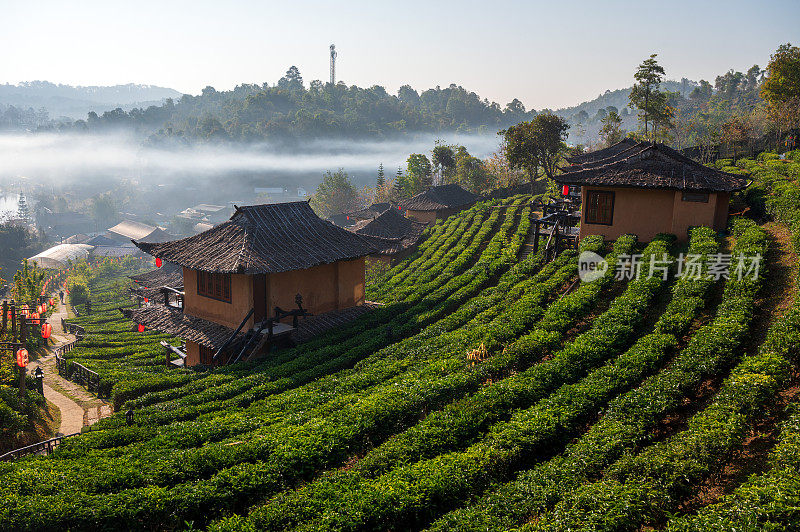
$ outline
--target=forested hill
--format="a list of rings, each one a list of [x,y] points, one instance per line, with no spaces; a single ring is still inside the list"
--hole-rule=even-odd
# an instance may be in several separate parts
[[[208,86],[197,95],[184,95],[174,98],[153,90],[172,91],[148,86],[94,87],[74,88],[84,90],[97,89],[94,97],[107,102],[125,95],[129,98],[151,93],[164,95],[163,103],[131,108],[122,106],[109,110],[108,104],[99,104],[84,119],[63,121],[49,119],[46,113],[35,109],[3,108],[3,95],[9,86],[0,86],[0,130],[45,130],[102,132],[114,129],[134,131],[154,144],[205,141],[285,141],[312,139],[382,139],[410,133],[494,133],[511,125],[534,118],[538,111],[528,109],[516,98],[503,106],[455,84],[418,91],[406,84],[392,95],[383,86],[375,85],[367,88],[314,81],[305,84],[299,71],[293,66],[276,84],[242,84],[226,92]],[[723,123],[733,115],[749,113],[761,100],[757,92],[763,71],[755,64],[746,73],[731,71],[716,77],[713,85],[706,81],[663,81],[660,89],[667,93],[673,121],[670,138],[661,139],[682,147],[696,144],[704,137],[715,137]],[[594,99],[575,106],[554,111],[569,122],[569,143],[590,145],[598,143],[603,120],[610,111],[619,112],[623,133],[638,130],[636,111],[629,107],[630,88],[605,91]],[[42,96],[64,88],[43,82],[39,86],[26,88]],[[700,126],[691,123],[700,113]]]
[[[619,113],[622,120],[622,128],[628,131],[634,131],[637,127],[636,113],[629,106],[629,97],[632,87],[627,87],[622,89],[608,90],[593,99],[573,106],[556,110],[555,114],[567,119],[572,127],[569,133],[570,141],[574,143],[585,143],[597,140],[599,130],[602,125],[601,121],[606,115],[609,109],[616,109]],[[684,78],[680,81],[669,80],[661,83],[660,90],[667,91],[678,95],[682,98],[687,98],[694,88],[698,86],[698,82]]]
[[[720,132],[724,123],[732,118],[750,115],[763,101],[759,94],[764,72],[758,65],[753,65],[743,73],[732,69],[715,77],[713,83],[703,80],[697,82],[683,78],[679,81],[669,80],[661,82],[659,89],[668,95],[667,105],[670,109],[670,125],[668,134],[660,140],[678,147],[718,143]],[[558,115],[566,119],[570,125],[569,143],[591,145],[599,142],[599,132],[604,118],[612,111],[617,112],[622,121],[621,128],[625,133],[635,131],[640,127],[637,118],[637,110],[630,107],[629,97],[632,88],[607,90],[594,99],[575,106],[553,111]],[[753,133],[764,134],[757,120],[752,120]]]
[[[607,90],[593,99],[574,106],[556,110],[555,113],[560,116],[569,117],[584,111],[590,116],[594,116],[599,109],[604,109],[610,106],[616,107],[621,110],[629,105],[629,96],[631,91],[631,87],[626,87],[621,89],[611,90]],[[698,82],[684,78],[680,81],[669,80],[661,83],[659,88],[663,91],[675,92],[686,98],[694,88],[698,86]]]
[[[153,141],[169,139],[252,141],[256,140],[304,138],[372,138],[390,137],[399,133],[452,131],[496,133],[501,128],[535,117],[535,110],[527,111],[522,103],[515,99],[503,107],[459,86],[439,87],[419,92],[407,85],[401,87],[396,95],[390,94],[381,85],[365,88],[314,81],[305,85],[298,70],[293,68],[275,85],[242,84],[229,91],[218,91],[208,86],[197,96],[185,95],[176,100],[169,99],[162,105],[128,111],[120,109],[99,114],[90,113],[87,120],[53,126],[61,129],[94,130],[123,127],[150,134]]]
[[[162,103],[167,98],[178,98],[182,93],[170,88],[130,83],[125,85],[103,86],[76,86],[52,83],[47,81],[34,81],[15,84],[0,84],[0,108],[11,106],[21,111],[32,109],[41,114],[43,107],[51,118],[66,117],[75,119],[84,117],[92,110],[100,112],[118,107],[129,108]]]

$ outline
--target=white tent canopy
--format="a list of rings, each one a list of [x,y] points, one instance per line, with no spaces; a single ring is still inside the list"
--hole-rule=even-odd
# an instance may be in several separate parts
[[[59,244],[44,251],[30,258],[29,260],[37,263],[40,268],[59,269],[66,268],[68,260],[76,261],[88,258],[89,254],[93,247],[85,244]]]

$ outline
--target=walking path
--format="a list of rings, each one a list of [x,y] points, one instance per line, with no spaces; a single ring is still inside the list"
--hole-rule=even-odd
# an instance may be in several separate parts
[[[66,435],[80,432],[83,427],[92,424],[101,418],[106,417],[112,413],[111,406],[91,394],[78,384],[62,378],[57,372],[54,349],[76,338],[62,329],[61,324],[61,318],[67,319],[66,305],[60,304],[57,311],[53,313],[49,320],[53,328],[52,339],[56,342],[56,346],[47,346],[50,354],[29,363],[27,367],[30,376],[37,367],[41,367],[44,374],[44,380],[43,387],[45,398],[57,406],[61,412],[61,424],[57,435]]]

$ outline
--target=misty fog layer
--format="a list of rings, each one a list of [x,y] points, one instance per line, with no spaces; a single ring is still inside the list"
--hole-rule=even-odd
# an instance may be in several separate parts
[[[23,177],[33,182],[65,184],[75,180],[89,180],[106,177],[129,178],[165,183],[174,178],[193,176],[208,178],[223,177],[230,174],[250,174],[266,185],[305,186],[312,192],[326,170],[346,169],[357,185],[373,184],[379,163],[383,163],[387,177],[393,176],[399,166],[405,169],[406,159],[412,153],[430,154],[436,140],[465,145],[473,156],[483,157],[498,149],[499,141],[495,135],[418,135],[412,138],[378,142],[333,140],[329,141],[311,141],[292,151],[267,144],[233,145],[197,145],[169,150],[144,146],[139,139],[121,134],[111,134],[100,136],[51,134],[8,135],[0,135],[0,182],[14,182]]]

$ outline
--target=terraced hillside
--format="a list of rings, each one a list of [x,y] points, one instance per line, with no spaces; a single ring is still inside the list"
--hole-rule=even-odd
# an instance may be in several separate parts
[[[734,217],[728,237],[697,227],[683,246],[668,234],[642,245],[627,235],[610,244],[589,236],[579,246],[604,255],[610,266],[597,282],[577,282],[578,252],[568,250],[547,264],[536,254],[519,259],[531,228],[529,195],[480,204],[430,229],[418,251],[370,286],[369,299],[385,304],[346,326],[262,361],[203,371],[165,369],[159,334],[134,332],[117,308],[127,304],[123,268],[109,266],[93,275],[94,313],[75,320],[86,328],[87,338],[69,356],[99,373],[118,410],[135,410],[135,425],[127,427],[121,413],[98,422],[93,431],[67,441],[51,456],[0,464],[0,528],[12,530],[95,529],[330,530],[379,530],[638,529],[643,527],[695,529],[783,527],[798,520],[798,411],[794,405],[800,332],[800,308],[796,301],[797,249],[800,245],[800,161],[779,161],[767,154],[758,161],[741,161],[736,171],[751,173],[756,181],[746,195],[754,219]],[[702,278],[615,275],[635,252],[643,265],[688,253],[701,257]],[[713,275],[715,257],[721,252],[764,257],[758,277]]]

